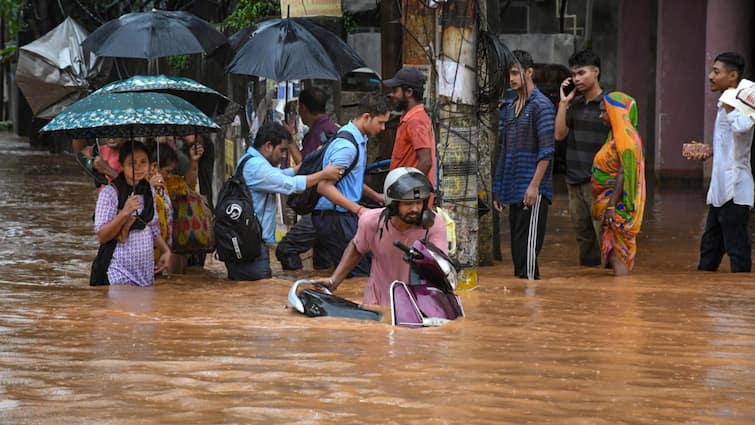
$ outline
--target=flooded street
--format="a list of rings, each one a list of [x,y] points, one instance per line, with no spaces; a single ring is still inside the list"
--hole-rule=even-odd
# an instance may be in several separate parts
[[[481,269],[479,289],[461,294],[467,317],[442,328],[415,330],[391,327],[389,323],[361,322],[330,318],[310,319],[287,309],[286,295],[293,278],[281,275],[270,281],[234,283],[203,270],[184,276],[158,280],[154,288],[88,287],[88,272],[97,248],[91,222],[95,199],[93,185],[70,157],[29,150],[20,140],[0,135],[0,424],[233,424],[260,423],[315,424],[497,424],[504,423],[613,424],[755,424],[755,275],[730,275],[727,257],[718,273],[696,273],[699,240],[706,215],[704,190],[655,190],[640,237],[635,275],[615,280],[607,270],[579,268],[565,193],[558,193],[551,208],[541,263],[542,280],[530,283],[512,277],[507,234],[503,238],[504,263]],[[346,281],[338,294],[360,301],[365,279]]]

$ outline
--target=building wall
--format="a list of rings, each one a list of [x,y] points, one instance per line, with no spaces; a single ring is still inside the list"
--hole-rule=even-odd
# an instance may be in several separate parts
[[[688,178],[701,179],[709,176],[710,164],[684,160],[681,156],[681,144],[691,140],[711,142],[718,94],[710,92],[707,75],[715,55],[724,51],[737,51],[744,55],[749,66],[745,74],[752,73],[754,44],[753,31],[755,4],[752,0],[623,0],[619,24],[618,81],[617,87],[635,97],[638,103],[640,117],[639,130],[645,144],[647,165],[658,178]],[[705,31],[690,31],[689,28],[705,28]]]
[[[704,107],[705,97],[701,87],[705,80],[705,31],[689,31],[693,28],[705,28],[707,5],[707,0],[659,0],[658,5],[655,119],[655,165],[656,177],[685,178],[698,178],[702,176],[702,167],[700,163],[684,159],[681,155],[681,145],[690,140],[700,140],[704,132]]]
[[[634,97],[638,105],[638,127],[639,134],[643,141],[646,155],[646,166],[649,171],[653,169],[654,149],[654,118],[655,60],[655,24],[653,20],[655,16],[655,1],[651,0],[622,1],[618,30],[619,34],[618,49],[617,84],[616,89],[624,92]]]
[[[503,9],[504,16],[508,13],[511,20],[520,16],[511,10],[519,6],[528,8],[527,28],[530,32],[512,31],[503,23],[500,32],[506,35],[503,39],[505,43],[511,33],[520,33],[520,40],[530,38],[529,43],[540,47],[530,47],[535,63],[557,63],[566,66],[568,58],[574,52],[589,47],[601,56],[601,84],[605,87],[612,89],[616,87],[617,63],[617,48],[620,2],[614,1],[592,1],[589,9],[586,0],[569,0],[567,4],[564,34],[559,34],[558,4],[556,0],[529,1],[525,0],[512,0],[509,9]],[[556,42],[546,41],[546,43],[562,43],[558,40],[568,38],[574,40],[571,47],[561,46],[561,51],[554,53],[547,53],[554,47],[547,44],[542,45],[533,37],[548,37],[543,35],[557,36]],[[588,10],[591,10],[591,30],[588,38],[585,34]],[[515,44],[509,48],[523,48]]]
[[[715,57],[720,53],[727,51],[737,52],[745,56],[747,69],[744,75],[753,75],[753,38],[753,30],[755,10],[755,2],[751,0],[712,0],[708,2],[707,9],[705,67],[705,73],[701,78],[700,89],[704,96],[705,101],[704,110],[704,132],[698,139],[711,144],[719,93],[710,92],[706,75],[709,71]],[[706,177],[709,177],[709,168],[706,173]]]

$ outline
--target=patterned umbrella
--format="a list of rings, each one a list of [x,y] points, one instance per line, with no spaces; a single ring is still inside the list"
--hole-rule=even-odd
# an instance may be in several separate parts
[[[75,138],[155,136],[193,134],[218,131],[220,127],[202,112],[186,101],[170,94],[146,92],[104,94],[95,96],[91,95],[75,103],[59,114],[39,131],[42,133],[56,133]]]
[[[111,93],[138,92],[154,92],[171,94],[182,98],[196,107],[208,116],[213,117],[223,113],[231,101],[225,96],[213,89],[201,84],[194,80],[187,78],[162,75],[153,76],[137,75],[127,79],[113,82],[92,93],[94,95],[99,95]]]

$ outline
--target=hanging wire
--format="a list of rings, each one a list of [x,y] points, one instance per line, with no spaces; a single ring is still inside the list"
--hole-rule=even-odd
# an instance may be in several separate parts
[[[497,108],[498,104],[504,92],[508,85],[508,70],[517,61],[512,53],[504,43],[500,41],[499,37],[495,34],[488,31],[484,31],[479,34],[477,50],[478,60],[478,69],[483,70],[478,77],[479,90],[478,91],[478,100],[481,112],[488,112]]]
[[[57,0],[57,3],[60,11],[63,17],[67,18],[68,16],[63,7],[61,0]]]
[[[81,10],[82,10],[92,19],[100,25],[104,23],[104,20],[97,16],[96,16],[78,0],[74,0]]]

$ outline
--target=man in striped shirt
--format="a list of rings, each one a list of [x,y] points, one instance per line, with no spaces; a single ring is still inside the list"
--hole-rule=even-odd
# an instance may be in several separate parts
[[[537,257],[544,241],[548,207],[552,198],[552,162],[554,151],[554,109],[551,102],[535,86],[532,79],[534,63],[529,52],[518,50],[513,52],[518,62],[509,69],[510,86],[517,96],[512,102],[504,103],[500,112],[500,153],[493,182],[494,206],[500,213],[508,204],[511,233],[511,253],[516,276],[532,280],[540,278]]]
[[[567,165],[566,180],[569,196],[569,209],[571,220],[574,226],[579,250],[579,265],[590,267],[601,265],[600,223],[592,217],[593,196],[591,182],[593,161],[596,154],[605,143],[609,130],[603,123],[600,117],[600,107],[604,94],[599,82],[600,68],[600,58],[590,50],[583,50],[572,55],[568,61],[573,75],[562,82],[560,90],[560,99],[556,115],[555,130],[555,139],[567,142],[566,155]]]

